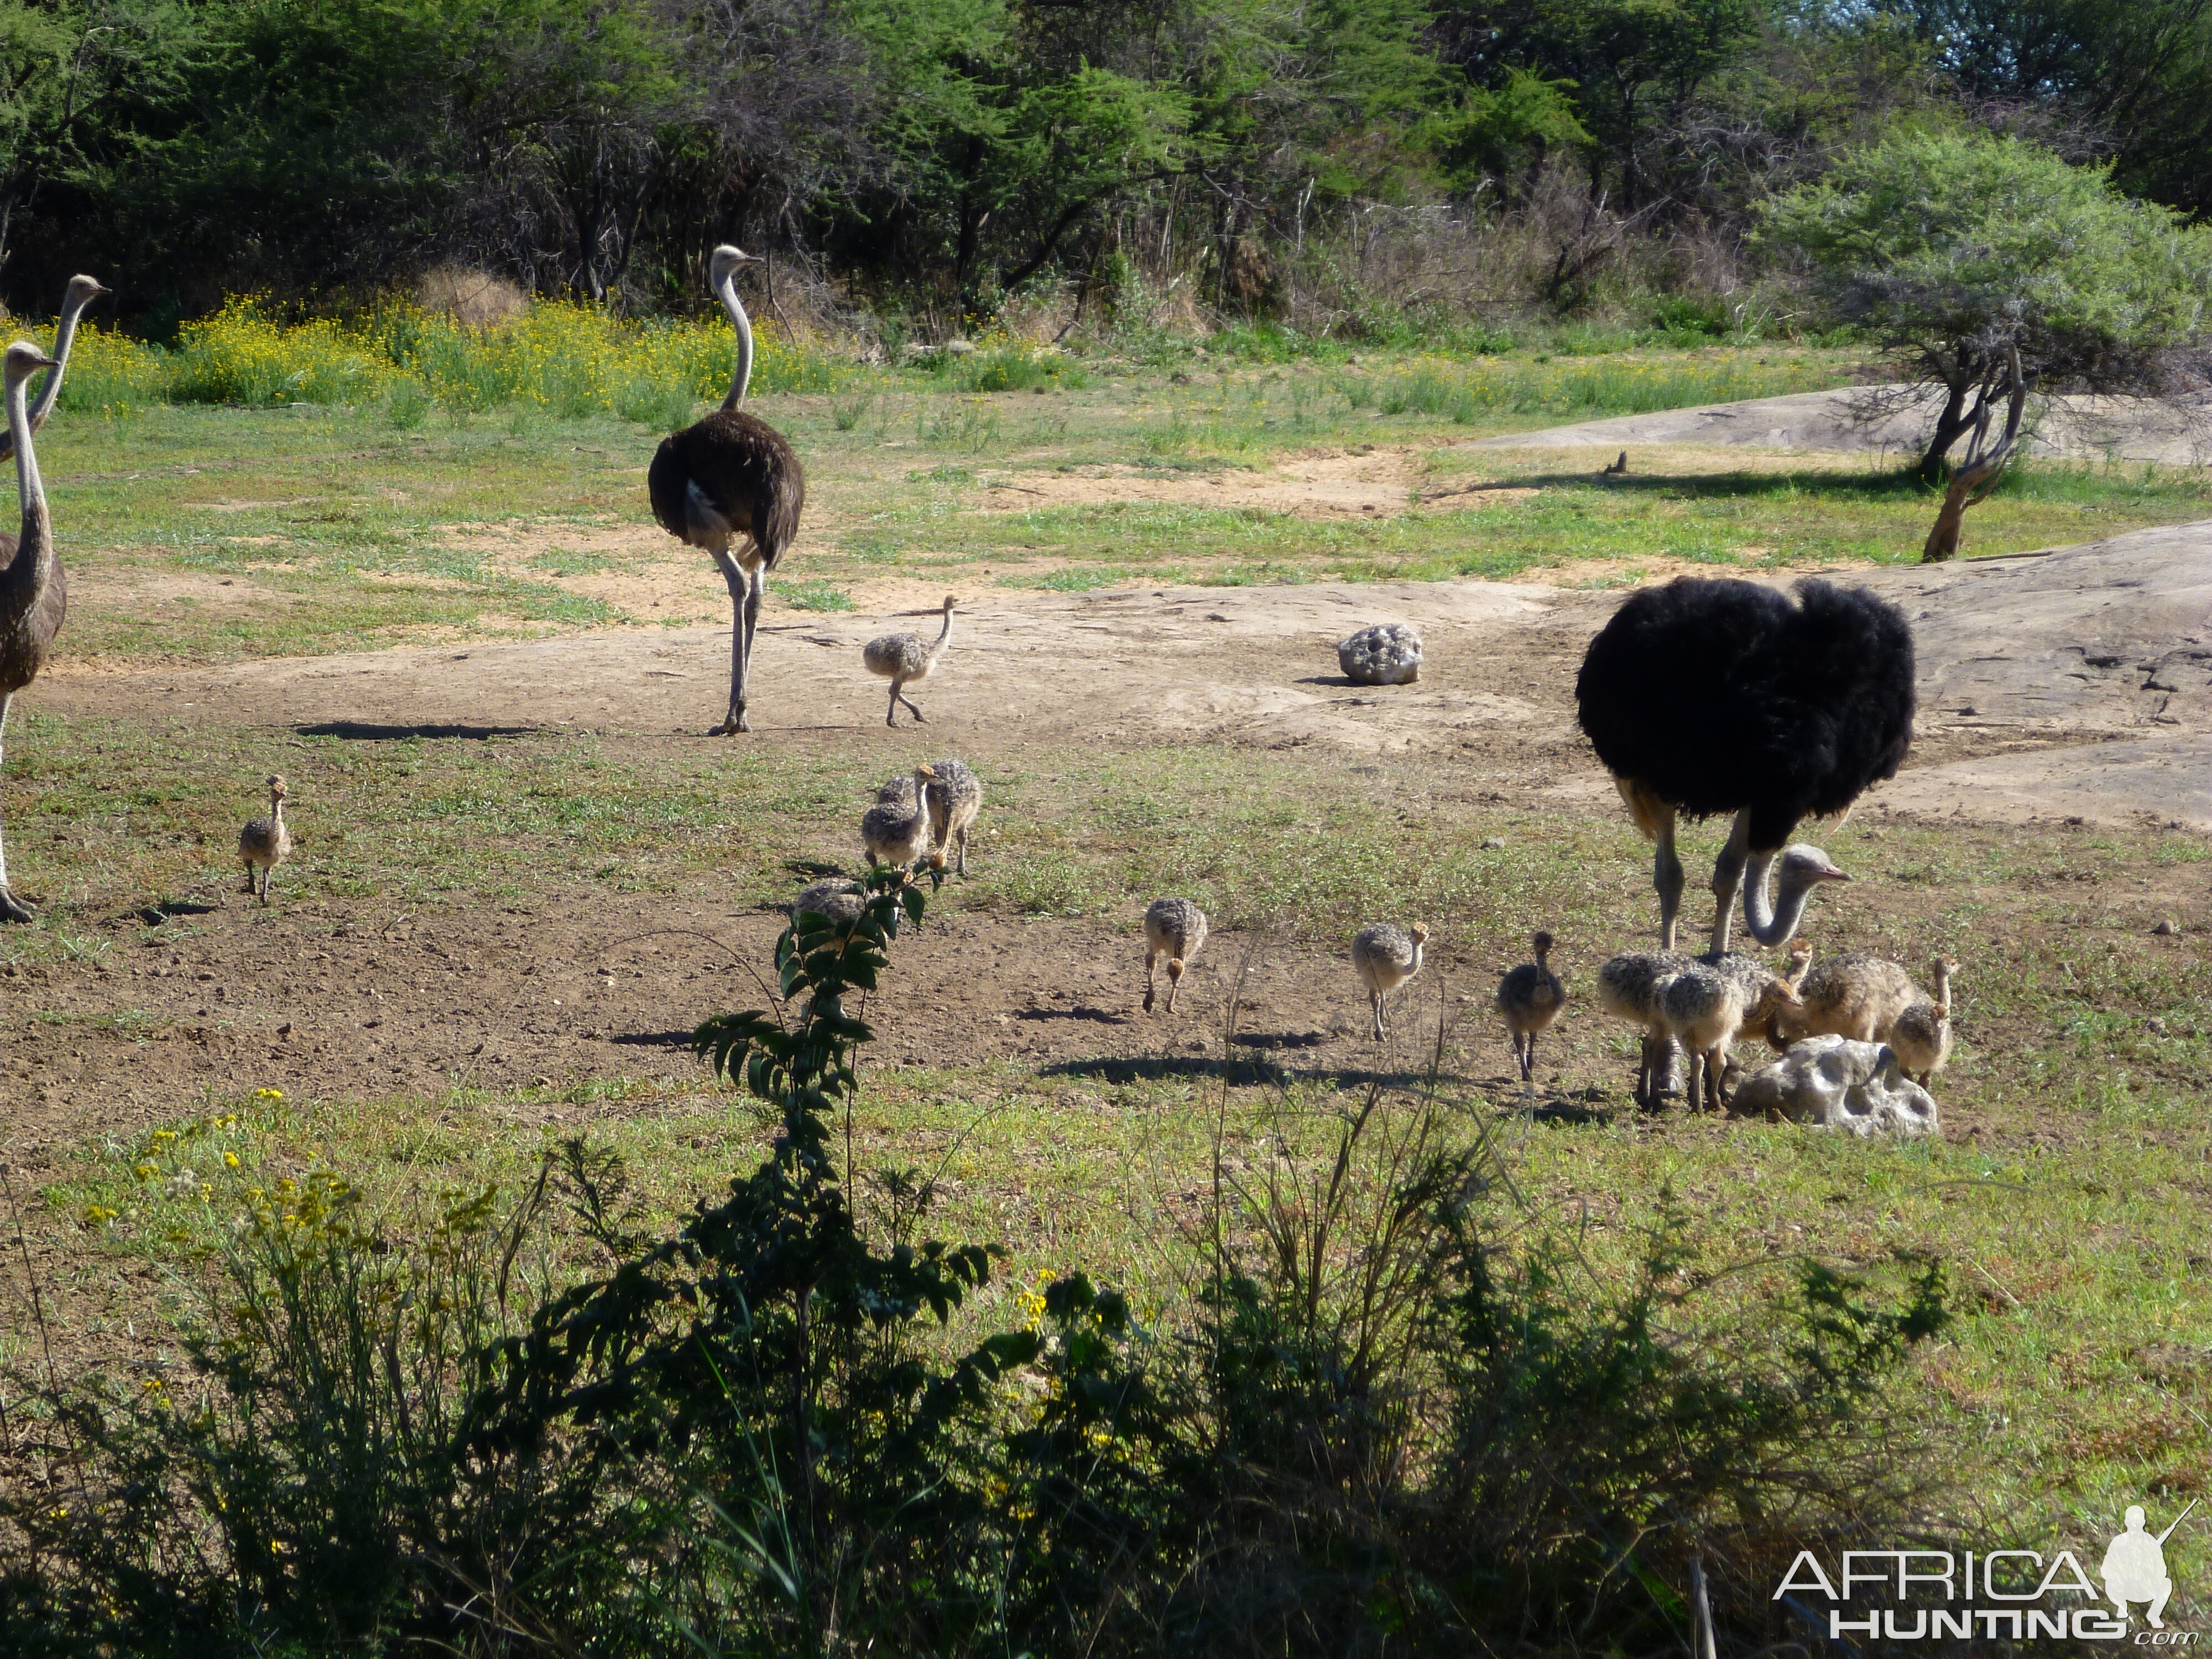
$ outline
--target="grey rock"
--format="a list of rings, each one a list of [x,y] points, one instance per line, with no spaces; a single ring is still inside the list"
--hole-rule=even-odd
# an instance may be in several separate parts
[[[1739,1115],[1771,1113],[1808,1125],[1842,1130],[1861,1138],[1884,1136],[1906,1138],[1942,1133],[1938,1109],[1930,1094],[1905,1077],[1890,1047],[1825,1035],[1798,1041],[1785,1055],[1747,1078],[1735,1092],[1732,1109]]]
[[[1378,685],[1409,684],[1418,680],[1421,660],[1421,642],[1418,629],[1406,623],[1382,623],[1360,630],[1339,643],[1337,649],[1342,672],[1356,684]]]

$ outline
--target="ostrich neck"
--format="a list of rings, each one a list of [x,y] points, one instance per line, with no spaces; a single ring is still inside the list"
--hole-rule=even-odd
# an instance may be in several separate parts
[[[947,644],[952,629],[953,612],[949,610],[945,614],[943,624],[939,637],[931,648],[929,657],[933,665]]]
[[[54,353],[54,367],[47,371],[37,399],[29,410],[29,422],[33,429],[44,425],[57,401],[64,374],[82,311],[89,301],[67,301],[60,316]]]
[[[926,822],[928,818],[929,810],[927,797],[928,780],[918,770],[915,777],[915,792],[916,817]]]
[[[1742,899],[1747,928],[1761,945],[1773,947],[1793,937],[1806,910],[1812,883],[1786,876],[1779,889],[1780,910],[1771,910],[1768,890],[1773,854],[1751,854],[1744,876]]]
[[[738,344],[737,367],[731,389],[722,405],[725,410],[735,410],[746,396],[755,357],[754,338],[750,320],[736,293],[734,273],[726,276],[717,292],[735,330]]]
[[[54,574],[54,554],[48,508],[32,446],[26,381],[11,384],[6,392],[8,427],[14,443],[22,512],[21,532],[15,558],[0,575],[0,617],[11,621],[27,615],[43,596]]]

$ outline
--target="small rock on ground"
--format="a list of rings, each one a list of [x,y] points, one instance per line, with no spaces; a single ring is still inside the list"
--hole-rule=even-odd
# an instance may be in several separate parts
[[[1358,631],[1339,643],[1337,649],[1342,672],[1356,684],[1379,685],[1409,684],[1418,680],[1421,660],[1421,641],[1418,630],[1406,623],[1380,623]]]

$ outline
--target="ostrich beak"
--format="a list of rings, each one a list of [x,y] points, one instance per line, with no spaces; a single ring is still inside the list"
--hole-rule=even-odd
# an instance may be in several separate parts
[[[1850,882],[1853,878],[1850,874],[1832,864],[1818,872],[1818,879],[1824,881]]]
[[[58,367],[58,362],[52,358],[42,355],[29,361],[33,368],[53,368]]]

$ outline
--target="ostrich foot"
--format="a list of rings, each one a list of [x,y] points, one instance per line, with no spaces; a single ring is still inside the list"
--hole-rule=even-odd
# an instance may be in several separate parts
[[[739,714],[710,728],[708,735],[721,736],[750,732],[751,728],[743,714]]]
[[[37,911],[18,899],[7,888],[0,887],[0,921],[24,924],[30,924],[36,920]]]

